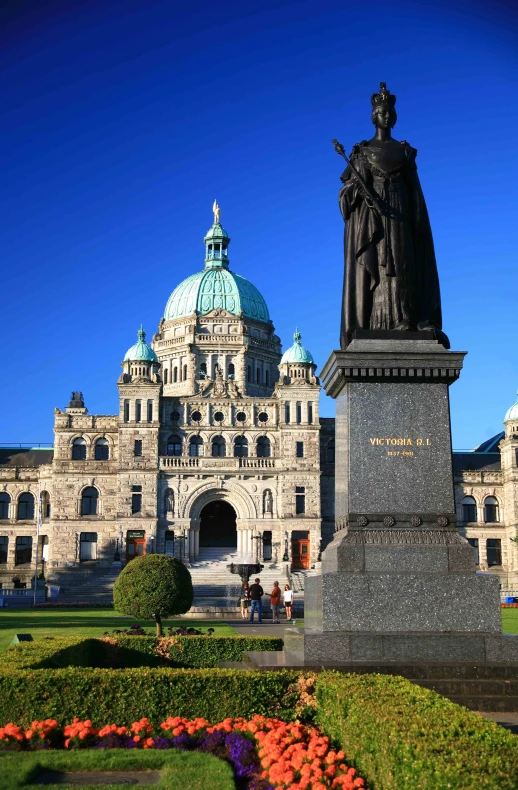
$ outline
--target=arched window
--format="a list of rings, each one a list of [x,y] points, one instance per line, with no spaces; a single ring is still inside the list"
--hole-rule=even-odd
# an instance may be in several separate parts
[[[470,496],[465,496],[462,501],[462,520],[465,522],[477,522],[477,509],[476,500]]]
[[[195,436],[190,439],[189,446],[189,456],[193,457],[202,456],[203,454],[203,439],[199,436]]]
[[[166,454],[169,456],[182,456],[182,439],[174,435],[170,436],[167,442]]]
[[[49,518],[51,514],[51,510],[50,495],[48,491],[41,491],[41,498],[42,518]]]
[[[3,491],[0,495],[0,519],[9,519],[9,507],[11,500],[11,498],[9,494]]]
[[[228,366],[228,377],[229,379],[233,379],[235,376],[235,367],[233,363],[230,363]]]
[[[234,457],[248,457],[248,440],[243,436],[239,436],[235,439],[234,446]]]
[[[487,496],[484,501],[484,521],[487,523],[494,523],[499,522],[499,507],[498,500],[492,496]]]
[[[271,490],[266,489],[263,496],[263,514],[272,514],[273,510],[273,496]]]
[[[199,374],[200,379],[206,379],[207,377],[207,363],[203,361],[200,365],[200,376]]]
[[[260,436],[257,441],[257,457],[261,457],[265,458],[270,457],[271,453],[271,446],[269,438],[265,436]]]
[[[212,457],[226,457],[226,446],[225,439],[221,436],[215,436],[212,442]]]
[[[265,385],[268,386],[269,386],[270,381],[270,377],[269,370],[266,370],[265,373]]]
[[[21,494],[18,500],[17,519],[20,520],[30,520],[34,519],[35,505],[33,493],[26,492]]]
[[[164,384],[167,385],[168,383],[168,370],[166,367],[164,370]]]
[[[187,367],[186,363],[183,367],[183,379],[184,381],[187,380]]]
[[[109,459],[109,441],[105,438],[101,438],[96,441],[95,448],[95,461],[104,461]]]
[[[259,384],[261,383],[261,372],[260,368],[257,368],[256,373],[256,383]]]
[[[72,448],[72,460],[86,460],[86,442],[84,438],[78,438],[73,441]]]
[[[88,487],[83,490],[81,500],[81,516],[92,515],[96,515],[98,508],[98,501],[99,491],[94,487]]]
[[[167,489],[165,493],[165,511],[166,517],[172,517],[174,514],[174,493],[172,489]]]
[[[335,463],[335,440],[331,439],[328,443],[326,449],[326,463]]]
[[[178,379],[178,367],[175,366],[173,369],[173,383],[177,383]]]

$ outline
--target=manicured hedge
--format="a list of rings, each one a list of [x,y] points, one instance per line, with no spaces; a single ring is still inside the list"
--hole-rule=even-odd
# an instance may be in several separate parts
[[[399,790],[403,788],[425,790],[515,790],[518,786],[518,740],[515,735],[429,690],[421,688],[400,677],[376,675],[342,675],[331,671],[320,674],[317,682],[318,722],[327,734],[338,742],[373,790]]]
[[[4,670],[0,672],[0,725],[12,721],[22,726],[29,726],[34,719],[56,718],[62,721],[71,721],[75,716],[101,724],[112,722],[127,726],[145,716],[156,725],[170,716],[202,717],[215,722],[228,717],[250,717],[256,713],[288,720],[293,719],[297,693],[292,687],[298,676],[297,672],[288,671],[274,672],[222,670],[214,669],[197,670],[141,668],[137,669],[92,669],[81,667],[71,667],[63,669]]]
[[[184,668],[202,668],[217,667],[221,661],[240,661],[244,652],[255,650],[266,651],[270,650],[277,651],[282,650],[282,639],[278,637],[204,636],[193,636],[165,637],[160,640],[155,637],[118,635],[109,638],[110,642],[100,639],[80,637],[50,637],[33,642],[13,646],[4,654],[4,661],[11,669],[61,668],[75,666],[105,668],[127,668],[143,666],[162,666],[167,665]]]

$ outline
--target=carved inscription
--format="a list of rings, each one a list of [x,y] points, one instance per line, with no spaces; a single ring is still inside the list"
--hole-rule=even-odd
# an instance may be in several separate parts
[[[408,449],[387,449],[390,448],[431,447],[431,439],[426,437],[396,437],[386,436],[384,437],[369,437],[370,446],[377,447],[386,448],[386,455],[392,457],[412,457],[415,455],[414,450]]]

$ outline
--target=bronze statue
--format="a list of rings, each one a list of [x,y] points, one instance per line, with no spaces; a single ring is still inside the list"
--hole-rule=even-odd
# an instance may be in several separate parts
[[[356,330],[393,330],[410,331],[433,330],[435,337],[448,349],[450,341],[442,331],[441,299],[431,228],[415,162],[417,151],[405,141],[397,141],[391,137],[391,128],[396,124],[395,97],[381,82],[379,93],[372,95],[372,119],[377,131],[372,139],[355,145],[348,160],[341,144],[334,140],[335,148],[349,163],[341,178],[343,185],[339,194],[340,209],[345,222],[345,271],[342,310],[341,349],[346,348]]]

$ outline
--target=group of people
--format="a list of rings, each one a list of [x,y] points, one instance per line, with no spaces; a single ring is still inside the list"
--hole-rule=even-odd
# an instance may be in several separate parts
[[[262,599],[264,594],[264,590],[260,584],[260,579],[256,578],[253,584],[244,583],[242,589],[241,602],[241,614],[243,619],[249,618],[250,623],[254,623],[254,616],[257,611],[258,623],[262,623]],[[272,612],[272,623],[280,623],[281,594],[282,596],[287,620],[292,620],[292,607],[294,594],[289,585],[285,584],[284,591],[281,591],[278,581],[275,581],[273,589],[270,595],[270,604]]]

